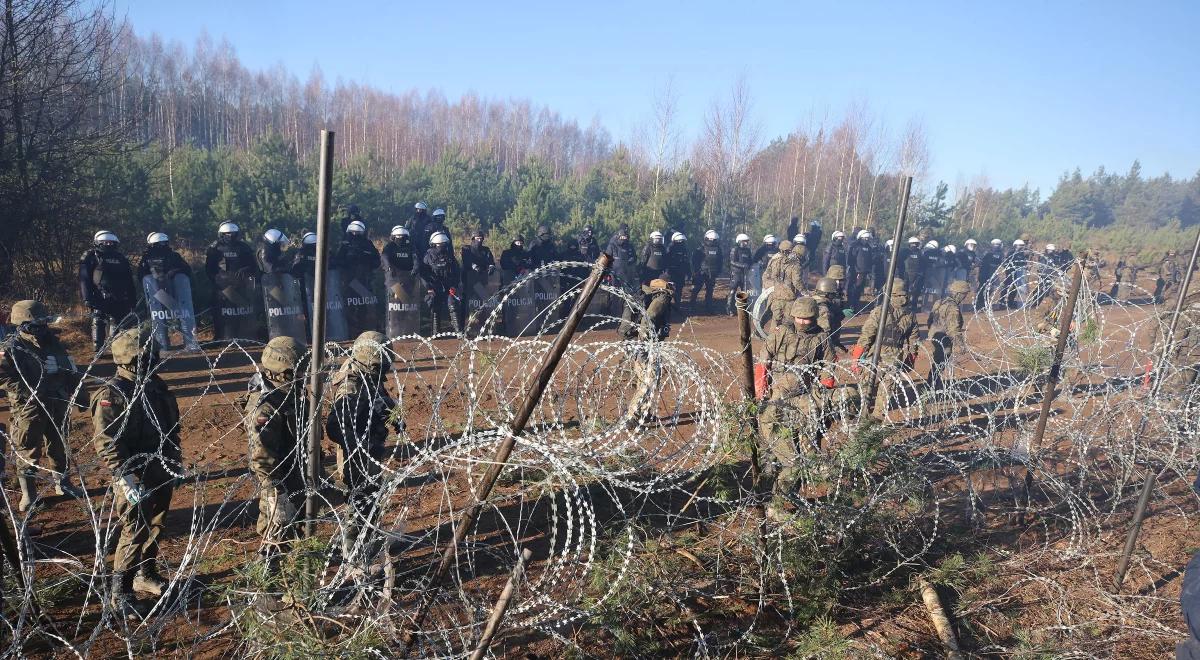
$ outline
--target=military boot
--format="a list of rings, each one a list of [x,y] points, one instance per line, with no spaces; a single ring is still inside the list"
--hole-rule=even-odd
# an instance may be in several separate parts
[[[76,487],[72,484],[69,476],[64,474],[60,480],[55,484],[55,494],[60,495],[67,496],[78,499],[86,498],[85,491]]]
[[[111,585],[112,592],[110,603],[120,616],[144,618],[151,608],[148,604],[138,600],[133,590],[134,572],[129,570],[114,572]]]
[[[21,512],[25,512],[36,506],[39,500],[35,480],[34,472],[30,471],[24,471],[19,473],[18,480],[21,492],[21,498],[18,505]]]
[[[132,588],[137,591],[151,594],[155,596],[160,596],[165,592],[169,585],[169,581],[162,576],[158,570],[157,562],[153,561],[143,562],[141,569],[137,571],[132,583]]]

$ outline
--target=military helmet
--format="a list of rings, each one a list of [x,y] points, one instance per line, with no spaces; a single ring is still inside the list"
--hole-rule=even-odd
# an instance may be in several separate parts
[[[907,296],[907,285],[904,280],[897,278],[893,280],[890,291],[892,296]]]
[[[286,336],[280,336],[272,339],[267,343],[263,350],[260,362],[263,369],[278,375],[282,375],[289,371],[295,372],[298,368],[302,357],[305,351],[299,342],[293,338]]]
[[[130,328],[119,333],[112,341],[110,349],[114,363],[118,365],[135,365],[144,352],[151,352],[156,355],[159,351],[159,347],[151,334],[144,329]]]
[[[966,281],[960,280],[955,280],[949,285],[948,290],[951,294],[970,294],[970,286]]]
[[[660,278],[657,278],[650,281],[649,288],[653,290],[667,290],[671,287],[668,281]]]
[[[836,280],[844,280],[846,276],[845,266],[838,264],[833,264],[827,270],[826,277]]]
[[[50,316],[49,312],[45,306],[41,301],[33,300],[23,300],[13,304],[10,314],[10,322],[14,325],[20,325],[26,323],[45,323]]]
[[[780,252],[789,252],[793,247],[792,242],[788,240],[784,240],[780,242],[778,247]]]
[[[789,312],[792,317],[797,318],[805,318],[812,319],[818,317],[818,307],[816,302],[807,296],[796,300],[789,307]]]
[[[383,333],[376,331],[365,331],[356,338],[352,346],[351,355],[353,360],[365,366],[376,367],[390,361],[386,345],[387,339]]]
[[[836,280],[830,277],[823,277],[818,280],[816,287],[816,290],[821,293],[825,293],[829,294],[838,292],[838,286]]]

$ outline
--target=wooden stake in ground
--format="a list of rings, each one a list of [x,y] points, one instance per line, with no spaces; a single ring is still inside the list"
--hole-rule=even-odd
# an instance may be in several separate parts
[[[922,577],[918,580],[924,604],[940,639],[947,650],[946,657],[952,660],[962,660],[963,657],[959,648],[954,630],[948,617],[945,612],[935,588]]]
[[[484,656],[512,599],[513,592],[522,579],[528,561],[532,555],[532,550],[526,548],[522,552],[510,578],[494,606],[490,618],[476,647],[469,660],[481,660]]]

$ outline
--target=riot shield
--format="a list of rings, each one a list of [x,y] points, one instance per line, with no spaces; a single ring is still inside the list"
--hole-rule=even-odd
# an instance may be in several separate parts
[[[303,344],[306,343],[306,327],[302,293],[300,283],[290,273],[268,273],[261,276],[264,304],[266,315],[269,338],[284,336],[290,337]]]
[[[751,298],[759,296],[764,286],[763,277],[763,265],[756,263],[750,268],[749,280],[747,284],[749,288],[748,292]]]
[[[422,290],[418,276],[408,273],[397,273],[389,271],[386,278],[387,292],[386,333],[389,339],[405,335],[419,334],[421,325]]]
[[[198,347],[195,337],[195,321],[190,280],[185,274],[179,273],[170,278],[158,277],[150,273],[144,277],[142,282],[155,338],[164,349],[171,349],[170,335],[172,328],[178,329],[183,338],[184,346],[189,349]]]
[[[378,331],[381,327],[379,316],[380,297],[376,291],[371,278],[373,272],[354,274],[350,272],[343,272],[342,291],[344,301],[347,330],[350,337],[356,337],[364,331]]]
[[[228,285],[218,290],[218,308],[216,312],[219,317],[217,325],[219,339],[226,340],[244,339],[261,341],[265,334],[265,328],[262,322],[261,307],[261,299],[257,292],[258,282],[255,276],[233,277]]]
[[[486,284],[477,280],[470,281],[465,288],[464,294],[465,320],[465,331],[469,334],[477,334],[492,311],[497,300],[496,295],[499,288],[497,278],[492,276]]]
[[[342,294],[341,273],[335,269],[329,269],[325,275],[326,297],[326,341],[340,342],[349,339],[349,335],[345,313],[345,301]],[[313,304],[314,280],[313,276],[306,274],[304,280],[305,288],[305,309],[309,325],[311,326]]]
[[[507,299],[503,301],[503,312],[506,337],[515,337],[531,335],[537,332],[535,321],[538,309],[534,289],[534,280],[523,278],[515,281],[507,286],[501,297],[508,295]]]
[[[560,295],[560,277],[544,276],[536,279],[531,283],[535,302],[536,313],[538,317],[535,321],[536,329],[539,333],[553,327],[555,318],[562,318],[563,314],[559,307],[551,307]],[[568,313],[570,305],[566,305]]]

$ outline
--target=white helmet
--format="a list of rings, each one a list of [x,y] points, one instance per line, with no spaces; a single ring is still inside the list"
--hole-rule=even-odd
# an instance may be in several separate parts
[[[165,243],[169,241],[168,235],[162,232],[152,232],[146,238],[147,245],[154,245],[160,243]]]
[[[402,225],[397,225],[392,228],[390,233],[391,237],[405,237],[410,236],[410,232]]]
[[[1018,238],[1018,239],[1014,240],[1013,242],[1013,246],[1018,247],[1026,246],[1024,245],[1026,244],[1024,240]]]
[[[95,233],[93,239],[94,244],[98,244],[108,242],[115,243],[119,243],[119,240],[115,234],[108,230],[100,230]]]
[[[888,239],[885,244],[886,245],[884,246],[889,248],[894,244],[894,240],[892,239]]]
[[[366,234],[366,228],[364,223],[356,220],[348,224],[346,231],[346,233],[351,234]]]
[[[1047,243],[1045,247],[1045,251],[1048,253],[1055,252],[1057,248],[1055,244],[1051,243]]]
[[[709,230],[704,233],[704,238],[708,240],[719,240],[719,234],[714,230]]]
[[[232,222],[225,222],[220,225],[218,230],[218,234],[231,234],[240,232],[240,229],[238,225]]]
[[[280,230],[272,228],[268,230],[264,233],[263,237],[268,243],[275,244],[282,241],[286,241],[287,237]]]
[[[936,249],[940,247],[939,242],[935,240],[931,240],[926,243],[925,247],[929,248]]]
[[[317,242],[317,236],[314,232],[308,231],[303,234],[302,239],[302,243],[305,245],[315,245]]]
[[[414,210],[427,210],[428,208],[426,204],[426,203],[418,201],[414,206]]]
[[[777,240],[773,234],[768,234],[764,236],[763,243],[768,244],[775,244]]]
[[[995,239],[991,239],[990,243],[992,246],[999,247],[1003,244],[1001,240],[999,239],[993,238]]]
[[[839,230],[833,232],[832,237],[834,239],[843,238],[845,237],[845,233]]]
[[[956,252],[956,246],[955,246],[951,244],[951,245],[944,246],[943,251],[950,254],[955,254]]]
[[[856,236],[857,239],[867,239],[871,238],[871,231],[864,229],[860,230]]]
[[[449,243],[449,236],[442,232],[435,232],[430,239],[430,245],[440,245]]]
[[[435,218],[440,217],[446,217],[446,212],[443,208],[438,208],[433,211],[431,215]]]
[[[653,241],[657,240],[658,241],[663,241],[663,236],[662,232],[656,230],[650,233],[650,239]]]
[[[680,232],[673,233],[671,238],[672,242],[683,242],[686,240],[686,236]]]
[[[919,245],[920,242],[918,237],[913,236],[907,239],[907,243],[911,245]]]
[[[806,244],[806,236],[802,233],[798,233],[793,239],[793,243]]]
[[[969,247],[977,246],[977,242],[974,238],[970,238],[965,241],[965,245]]]
[[[745,242],[749,242],[750,238],[747,234],[739,233],[735,238],[735,242],[740,243]]]

